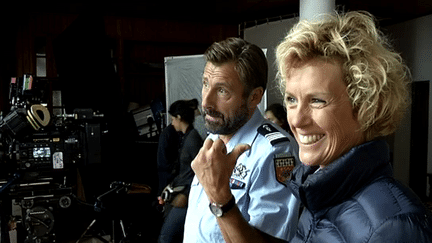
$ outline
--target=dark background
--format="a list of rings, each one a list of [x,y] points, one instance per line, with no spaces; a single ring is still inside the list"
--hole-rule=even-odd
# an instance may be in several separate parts
[[[47,3],[16,1],[9,3],[1,8],[0,23],[3,49],[0,59],[0,111],[9,112],[8,94],[10,77],[21,77],[25,74],[36,74],[36,51],[40,45],[44,46],[47,60],[47,81],[51,90],[62,89],[63,100],[68,110],[79,107],[89,107],[104,113],[110,128],[110,137],[103,141],[105,153],[101,164],[89,167],[84,176],[90,179],[95,195],[108,189],[110,180],[120,180],[147,184],[157,191],[156,161],[157,137],[146,139],[138,138],[126,110],[129,102],[135,102],[142,106],[150,105],[156,98],[164,100],[165,86],[163,63],[164,57],[171,56],[202,54],[211,43],[233,36],[243,36],[242,29],[274,19],[292,18],[299,15],[299,0],[233,0],[211,1],[142,1],[135,3],[120,1],[97,3],[75,1]],[[375,15],[383,27],[427,15],[432,14],[432,4],[430,0],[395,1],[385,0],[339,0],[335,3],[340,10],[366,10]],[[119,207],[134,212],[139,212],[140,219],[152,230],[157,221],[148,209],[156,195],[152,194],[146,198],[130,197]],[[85,220],[71,221],[68,224],[79,232],[94,217],[93,213],[85,216],[81,215]],[[68,231],[61,227],[58,232]],[[65,215],[63,222],[67,218],[72,215]]]

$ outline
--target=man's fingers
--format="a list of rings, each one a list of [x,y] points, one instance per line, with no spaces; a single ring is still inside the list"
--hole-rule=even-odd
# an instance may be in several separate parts
[[[206,139],[204,142],[202,149],[203,148],[207,150],[211,148],[213,144],[214,143],[212,139]]]
[[[251,148],[250,145],[246,144],[239,144],[231,151],[230,156],[234,156],[235,160],[237,160],[240,155],[243,154],[243,153]]]
[[[201,164],[205,164],[207,162],[206,159],[206,155],[205,155],[212,147],[214,143],[215,142],[211,139],[206,139],[198,154],[197,155],[191,163],[191,166],[194,172],[196,173],[196,172],[197,165],[198,167],[201,161]]]
[[[215,142],[214,140],[213,147],[213,149],[216,151],[221,151],[225,154],[226,154],[226,150],[227,152],[225,144],[222,140],[218,138]]]
[[[212,166],[213,163],[217,163],[221,161],[223,162],[226,161],[226,158],[232,158],[228,161],[233,161],[233,165],[235,162],[242,153],[249,149],[250,149],[250,145],[246,144],[239,144],[227,155],[227,149],[224,142],[220,139],[217,139],[214,141],[210,139],[206,139],[203,146],[198,154],[192,162],[191,166],[195,173],[197,173],[198,166],[202,169],[209,166]],[[229,156],[225,158],[224,156]]]

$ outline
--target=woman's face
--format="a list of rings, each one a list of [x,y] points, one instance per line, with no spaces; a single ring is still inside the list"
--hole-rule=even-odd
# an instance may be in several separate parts
[[[360,130],[360,125],[353,112],[352,108],[343,79],[343,72],[341,66],[338,62],[331,62],[319,59],[314,59],[304,64],[294,68],[288,73],[286,82],[285,99],[288,121],[299,145],[300,160],[307,165],[319,165],[323,167],[339,157],[355,146],[363,143],[364,139],[363,134]]]
[[[181,129],[180,124],[181,120],[179,116],[178,117],[172,116],[170,115],[171,120],[171,124],[172,124],[174,128],[177,132],[181,131]]]

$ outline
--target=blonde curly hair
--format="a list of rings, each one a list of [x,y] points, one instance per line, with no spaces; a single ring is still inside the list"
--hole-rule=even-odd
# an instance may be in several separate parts
[[[362,11],[330,15],[324,20],[316,22],[301,21],[295,26],[291,30],[285,38],[278,46],[276,50],[276,57],[278,68],[278,75],[281,92],[285,94],[285,83],[291,68],[295,68],[296,64],[303,63],[315,58],[322,58],[341,61],[348,93],[355,114],[365,135],[366,141],[393,133],[399,125],[410,102],[409,93],[411,78],[410,72],[399,54],[395,52],[386,37],[377,28],[375,24],[376,20],[371,14]]]

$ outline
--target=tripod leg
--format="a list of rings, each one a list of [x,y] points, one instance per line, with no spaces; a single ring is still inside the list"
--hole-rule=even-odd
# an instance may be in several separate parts
[[[115,220],[112,220],[112,242],[115,243]]]
[[[94,219],[87,228],[77,241],[76,243],[80,243],[79,242],[86,234],[91,227],[95,224],[96,220],[97,219]]]
[[[119,221],[123,235],[123,238],[127,237],[126,236],[126,234],[123,222],[122,220]]]

